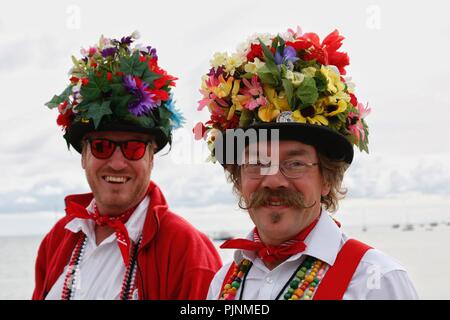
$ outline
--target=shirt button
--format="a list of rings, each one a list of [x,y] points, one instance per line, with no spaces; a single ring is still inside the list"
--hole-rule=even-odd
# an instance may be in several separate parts
[[[272,284],[273,282],[273,280],[269,277],[267,277],[266,280],[267,283]]]

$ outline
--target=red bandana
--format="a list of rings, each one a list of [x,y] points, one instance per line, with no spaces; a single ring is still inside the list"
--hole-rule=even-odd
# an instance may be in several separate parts
[[[314,228],[317,223],[319,218],[317,218],[294,238],[276,246],[265,245],[260,239],[256,228],[254,229],[253,234],[254,241],[246,239],[235,239],[229,240],[223,243],[219,248],[232,249],[241,249],[255,252],[260,259],[267,263],[271,263],[277,260],[283,260],[295,254],[302,252],[306,249],[306,245],[304,241],[309,234]]]
[[[125,265],[127,266],[129,262],[130,257],[130,253],[131,241],[127,230],[125,224],[129,219],[132,214],[135,210],[137,206],[129,209],[120,215],[121,216],[114,217],[102,215],[100,214],[96,205],[94,206],[95,210],[94,214],[89,213],[84,207],[76,203],[72,202],[68,202],[66,209],[67,215],[74,217],[84,219],[88,219],[92,220],[99,226],[108,226],[113,229],[114,229],[117,240],[118,245],[122,255]]]

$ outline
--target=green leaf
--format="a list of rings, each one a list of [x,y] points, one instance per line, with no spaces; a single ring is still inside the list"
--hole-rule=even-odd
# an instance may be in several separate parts
[[[133,75],[139,77],[141,77],[145,70],[148,69],[148,64],[145,62],[141,62],[139,59],[139,51],[135,51],[132,56],[128,57],[121,57],[120,60],[120,71],[127,75]]]
[[[304,79],[296,91],[296,95],[300,100],[302,104],[306,105],[310,105],[314,103],[317,99],[318,97],[318,91],[314,79],[310,77],[305,77]]]
[[[133,96],[129,95],[124,95],[126,96],[113,96],[111,99],[111,106],[114,110],[115,115],[120,118],[124,118],[129,114],[128,105]]]
[[[282,82],[284,90],[285,91],[288,102],[291,109],[294,109],[295,105],[294,99],[294,95],[293,91],[294,89],[292,85],[291,81],[290,81],[286,79],[282,79]]]
[[[254,117],[254,113],[251,111],[247,109],[243,109],[241,113],[239,124],[239,127],[247,127],[252,121]]]
[[[278,85],[277,84],[277,80],[274,77],[272,73],[267,67],[268,66],[264,65],[257,71],[257,73],[263,84],[268,84],[274,86]]]
[[[314,79],[316,83],[317,90],[320,92],[325,92],[327,88],[328,82],[325,76],[319,71],[317,71],[314,77]]]
[[[58,97],[58,95],[54,95],[52,99],[48,102],[44,104],[49,108],[52,109],[59,106],[59,104],[60,104],[67,100],[72,92],[73,85],[69,85]]]
[[[88,105],[88,109],[85,116],[93,120],[95,128],[97,129],[103,117],[106,115],[112,114],[112,110],[110,108],[110,101],[104,101],[100,104],[99,102],[92,102],[92,103]]]
[[[159,107],[161,108],[158,108],[159,114],[159,116],[161,120],[170,119],[170,118],[172,115],[172,113],[170,111],[163,107]]]
[[[142,76],[142,80],[148,84],[152,86],[154,81],[161,78],[162,76],[156,73],[149,70],[147,66],[143,72]]]
[[[107,92],[111,90],[111,86],[109,83],[104,72],[100,77],[93,73],[89,74],[89,83],[85,86],[81,87],[80,93],[84,100],[89,101],[93,101],[101,98],[102,94]]]
[[[258,39],[261,45],[262,50],[267,64],[268,61],[274,62],[274,57],[272,53],[267,47],[261,40],[262,39]]]

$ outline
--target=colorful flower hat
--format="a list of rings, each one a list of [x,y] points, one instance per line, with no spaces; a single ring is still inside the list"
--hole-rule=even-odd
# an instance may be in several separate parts
[[[158,66],[158,58],[155,49],[149,46],[144,47],[140,45],[130,47],[134,40],[139,38],[139,34],[135,32],[130,36],[124,37],[119,40],[106,38],[102,36],[96,46],[81,50],[82,58],[78,59],[72,56],[73,66],[69,72],[70,83],[60,95],[56,95],[45,105],[51,108],[58,108],[59,114],[56,123],[63,128],[68,146],[72,145],[81,154],[81,140],[86,133],[94,131],[126,131],[148,133],[154,136],[157,146],[157,151],[161,150],[167,143],[171,144],[172,130],[182,126],[184,119],[180,112],[175,108],[171,90],[177,79]]]
[[[353,84],[342,76],[346,75],[345,67],[350,63],[347,54],[339,51],[343,38],[336,29],[321,42],[315,33],[302,33],[298,27],[297,31],[290,30],[282,35],[256,35],[250,38],[248,42],[240,46],[237,52],[231,56],[226,53],[216,53],[211,61],[212,69],[203,77],[201,91],[203,98],[199,103],[198,111],[208,106],[212,118],[204,124],[200,123],[193,129],[197,139],[203,138],[207,140],[211,155],[211,159],[215,161],[215,142],[218,134],[225,135],[237,128],[248,129],[279,129],[279,137],[283,140],[297,140],[314,146],[322,153],[334,160],[340,160],[351,164],[354,144],[362,151],[368,152],[368,128],[364,118],[371,110],[358,102],[353,90]]]

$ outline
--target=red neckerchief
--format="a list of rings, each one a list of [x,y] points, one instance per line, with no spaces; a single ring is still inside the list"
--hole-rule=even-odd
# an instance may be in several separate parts
[[[266,245],[261,242],[257,229],[254,229],[253,234],[254,241],[246,239],[235,239],[229,240],[223,243],[219,248],[232,249],[241,249],[255,252],[260,259],[269,264],[277,260],[283,260],[293,255],[304,251],[307,247],[304,241],[311,231],[313,230],[319,219],[319,217],[312,222],[312,223],[293,238],[277,246]]]
[[[123,258],[125,266],[127,266],[129,262],[130,256],[131,241],[127,230],[125,224],[129,219],[132,214],[136,209],[137,205],[127,210],[119,216],[115,217],[108,216],[100,214],[96,205],[93,206],[95,210],[93,214],[89,213],[86,208],[74,202],[68,202],[66,209],[67,215],[77,218],[93,220],[98,226],[108,226],[113,229],[114,229],[117,240],[117,242]]]

